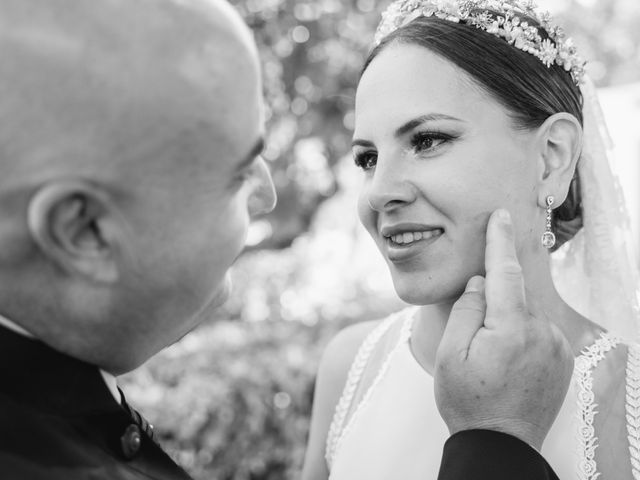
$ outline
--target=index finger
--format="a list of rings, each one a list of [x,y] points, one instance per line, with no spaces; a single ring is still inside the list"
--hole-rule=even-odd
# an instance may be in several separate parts
[[[506,315],[515,312],[523,312],[526,308],[522,269],[518,261],[516,253],[514,228],[508,211],[501,209],[495,211],[491,216],[487,227],[485,261],[486,277],[486,287],[485,291],[487,307],[487,317],[484,325],[490,328],[492,322],[498,322],[502,319],[508,317],[512,322],[514,317]]]

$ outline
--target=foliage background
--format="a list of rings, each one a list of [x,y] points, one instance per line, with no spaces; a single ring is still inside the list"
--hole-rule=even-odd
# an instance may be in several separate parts
[[[355,206],[359,177],[349,158],[355,86],[381,10],[389,3],[370,0],[232,0],[254,32],[262,55],[269,135],[265,155],[271,166],[280,199],[277,210],[256,222],[251,231],[248,250],[235,267],[233,296],[214,322],[210,321],[134,373],[119,379],[130,399],[156,426],[161,442],[196,479],[245,480],[289,479],[298,478],[306,441],[316,367],[325,344],[340,328],[357,321],[379,317],[399,307],[380,257],[356,221]],[[587,58],[591,58],[590,73],[600,87],[640,81],[640,8],[635,0],[553,0],[539,3],[554,10]]]

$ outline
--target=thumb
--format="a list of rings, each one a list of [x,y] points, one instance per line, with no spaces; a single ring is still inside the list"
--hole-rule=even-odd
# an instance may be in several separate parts
[[[444,353],[444,352],[455,353],[464,352],[465,356],[473,339],[477,333],[483,326],[486,313],[486,305],[484,288],[485,284],[485,279],[480,276],[475,276],[470,279],[463,294],[454,305],[448,320],[438,351]]]

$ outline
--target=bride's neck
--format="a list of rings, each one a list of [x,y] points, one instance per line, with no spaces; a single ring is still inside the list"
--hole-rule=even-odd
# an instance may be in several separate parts
[[[545,318],[557,325],[569,342],[576,357],[584,347],[590,345],[596,340],[603,329],[578,313],[565,303],[554,287],[548,262],[542,262],[538,259],[533,259],[529,262],[524,261],[522,266],[525,279],[525,285],[527,304],[530,311],[538,318]],[[426,371],[432,374],[435,361],[436,352],[446,326],[452,308],[454,303],[443,303],[424,306],[419,309],[418,314],[419,318],[414,322],[411,340],[411,347],[413,354]]]

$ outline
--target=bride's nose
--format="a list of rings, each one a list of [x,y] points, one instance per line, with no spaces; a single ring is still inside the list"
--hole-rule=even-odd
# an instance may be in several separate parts
[[[393,162],[385,162],[379,158],[378,163],[369,182],[368,188],[366,194],[368,203],[371,209],[380,212],[387,212],[413,202],[416,197],[416,190],[406,169],[397,163]]]

